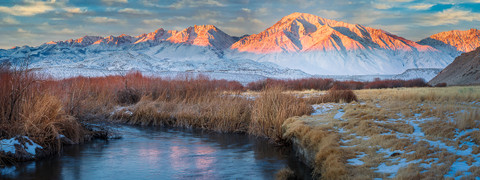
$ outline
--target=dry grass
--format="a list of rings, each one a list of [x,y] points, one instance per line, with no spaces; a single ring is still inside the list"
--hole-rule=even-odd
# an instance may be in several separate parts
[[[0,98],[2,102],[0,106],[0,139],[5,139],[20,136],[27,136],[35,142],[43,147],[42,152],[36,156],[36,158],[51,154],[59,153],[63,145],[62,138],[58,138],[62,135],[69,139],[69,142],[78,143],[84,141],[84,129],[77,121],[64,110],[64,105],[58,97],[51,94],[48,87],[52,86],[51,81],[46,80],[27,70],[9,69],[3,69],[0,73],[0,81],[2,85],[0,88]],[[1,155],[0,160],[0,166],[6,162],[31,159],[15,154],[13,158],[5,155]]]
[[[206,93],[202,96],[191,99],[174,98],[170,100],[159,96],[156,100],[149,96],[145,96],[135,105],[117,112],[111,118],[118,119],[131,124],[148,125],[169,125],[183,127],[193,127],[207,129],[222,132],[247,132],[259,136],[267,137],[277,142],[281,142],[283,133],[281,126],[286,119],[293,116],[299,116],[309,114],[312,110],[311,106],[307,105],[302,99],[288,94],[284,94],[280,88],[271,88],[263,91],[255,101],[240,97],[238,95],[232,96],[217,91],[215,92]]]
[[[294,171],[289,168],[282,168],[282,169],[278,171],[275,175],[275,179],[278,180],[292,180],[296,179]]]
[[[337,141],[330,144],[336,156],[334,163],[331,170],[320,170],[326,167],[319,162],[327,162],[329,158],[316,158],[310,155],[310,159],[321,160],[314,164],[315,172],[325,179],[337,178],[358,179],[388,178],[389,174],[384,174],[376,172],[381,164],[388,166],[397,164],[399,160],[404,159],[408,162],[417,161],[401,168],[396,174],[395,179],[442,179],[450,170],[452,164],[457,161],[464,161],[471,165],[476,159],[469,155],[458,155],[449,151],[430,144],[432,142],[441,142],[460,151],[472,148],[472,154],[479,154],[480,133],[474,129],[479,127],[480,87],[448,87],[446,88],[408,88],[373,90],[358,90],[354,91],[358,98],[358,102],[335,104],[329,104],[330,110],[316,116],[295,118],[295,123],[285,127],[285,135],[289,134],[296,138],[305,136],[310,131],[315,131],[321,139],[328,140],[327,134],[334,134],[332,138]],[[299,141],[300,146],[311,151],[310,154],[319,154],[318,144],[322,140],[312,140],[307,139]],[[341,166],[346,167],[345,172],[330,177],[324,177],[323,171],[337,172]],[[360,165],[352,165],[347,163],[347,159],[357,158],[360,154],[365,157],[358,159],[364,163]],[[339,119],[333,119],[334,115],[338,113],[340,108],[346,113]],[[457,133],[464,130],[469,130],[461,136]],[[324,92],[311,91],[310,94],[319,94]],[[430,164],[430,168],[423,168],[424,164]],[[475,174],[475,167],[468,171]],[[475,145],[467,145],[466,142],[473,142]],[[390,154],[381,152],[400,152]],[[300,94],[308,98],[309,94]],[[418,129],[413,128],[415,123]],[[420,129],[422,135],[418,135]],[[323,154],[330,154],[324,151]],[[468,176],[467,179],[475,176]]]
[[[323,128],[319,127],[313,128],[302,121],[294,117],[287,120],[283,125],[284,131],[284,138],[289,139],[293,139],[298,142],[299,146],[306,151],[302,154],[306,160],[307,159],[313,160],[313,162],[309,162],[314,169],[313,173],[315,177],[319,177],[323,179],[347,179],[347,170],[345,164],[345,155],[339,146],[339,135],[328,128]]]
[[[84,137],[84,131],[80,124],[76,121],[74,117],[68,115],[63,111],[61,102],[54,96],[46,94],[35,98],[32,103],[24,104],[22,109],[21,116],[24,118],[21,122],[22,134],[32,138],[33,141],[37,142],[44,147],[51,148],[56,148],[49,151],[58,153],[62,146],[59,136],[63,135],[76,143],[82,142]]]
[[[312,111],[312,107],[307,104],[306,102],[301,99],[294,96],[282,93],[282,89],[278,87],[273,87],[263,90],[260,97],[256,99],[253,107],[252,118],[252,122],[250,123],[248,132],[255,135],[260,136],[269,137],[275,141],[279,141],[283,140],[283,131],[281,127],[285,120],[290,117],[294,116],[309,115]]]

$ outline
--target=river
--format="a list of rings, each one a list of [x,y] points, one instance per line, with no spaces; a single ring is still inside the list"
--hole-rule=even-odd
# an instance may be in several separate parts
[[[208,131],[193,129],[154,127],[121,126],[114,128],[122,137],[121,139],[107,140],[96,140],[84,144],[65,147],[62,156],[32,162],[20,163],[16,166],[1,170],[0,179],[83,179],[87,180],[100,179],[126,179],[130,180],[137,179],[273,179],[277,171],[285,167],[290,167],[300,179],[310,179],[311,170],[298,160],[289,147],[280,147],[269,144],[267,140],[243,134],[216,133]]]

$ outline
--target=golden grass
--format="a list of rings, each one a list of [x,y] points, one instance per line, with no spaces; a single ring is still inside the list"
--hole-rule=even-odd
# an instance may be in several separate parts
[[[303,117],[295,118],[295,123],[289,121],[285,123],[285,134],[296,138],[306,136],[307,132],[316,131],[318,139],[323,139],[327,142],[326,134],[334,134],[332,138],[337,140],[330,145],[337,156],[331,171],[320,162],[333,162],[326,158],[318,158],[314,160],[321,160],[314,164],[315,173],[324,179],[338,178],[357,179],[388,178],[388,174],[374,172],[380,164],[392,165],[397,163],[393,158],[400,158],[409,161],[419,161],[399,170],[395,179],[441,179],[450,170],[450,166],[460,158],[470,164],[475,160],[470,156],[460,156],[446,150],[431,146],[429,142],[422,140],[424,138],[433,141],[440,141],[459,150],[465,150],[469,147],[464,142],[472,142],[476,144],[470,147],[473,151],[472,155],[480,153],[480,135],[479,131],[472,131],[460,137],[455,132],[479,127],[480,87],[473,87],[419,88],[407,88],[372,90],[355,90],[358,97],[358,103],[354,102],[347,104],[334,104],[334,108],[322,114],[310,117]],[[322,152],[318,149],[319,140],[308,140],[311,138],[305,138],[299,141],[302,148],[311,150],[315,154]],[[366,157],[359,159],[365,163],[361,165],[350,165],[345,161],[352,158],[364,153]],[[338,172],[339,167],[345,167],[345,171],[333,176],[323,177],[322,171]],[[414,138],[414,128],[411,124],[417,124],[425,136]],[[390,155],[377,153],[379,149],[404,152]],[[345,113],[340,120],[332,118],[341,108]],[[430,164],[431,168],[425,169],[418,165],[421,163]],[[309,94],[320,94],[325,92],[319,91],[313,91]],[[476,173],[473,166],[469,172]],[[299,95],[309,97],[308,93]],[[341,140],[340,145],[335,145]],[[322,167],[327,169],[321,171]],[[325,154],[329,152],[321,151]]]
[[[303,155],[307,160],[314,158],[310,165],[314,167],[314,171],[313,172],[315,177],[319,177],[323,179],[347,179],[347,170],[345,164],[344,154],[339,145],[339,135],[327,128],[323,128],[319,127],[313,128],[297,118],[293,117],[284,122],[283,126],[284,132],[284,138],[289,139],[296,139],[301,148],[305,149],[306,151]]]
[[[283,131],[281,127],[285,120],[290,117],[295,116],[299,116],[312,113],[312,107],[305,102],[301,99],[294,96],[282,93],[282,89],[278,87],[272,87],[263,90],[259,98],[256,99],[253,107],[252,118],[252,122],[250,123],[248,132],[255,135],[260,136],[268,137],[276,141],[283,140]]]
[[[33,102],[23,104],[21,115],[23,118],[20,125],[22,129],[22,134],[32,138],[33,141],[37,142],[44,147],[51,148],[57,148],[51,152],[58,152],[62,145],[59,136],[63,135],[76,143],[82,142],[84,137],[83,133],[84,133],[83,129],[80,124],[76,121],[74,117],[67,115],[62,108],[62,103],[54,96],[46,94],[33,99]]]

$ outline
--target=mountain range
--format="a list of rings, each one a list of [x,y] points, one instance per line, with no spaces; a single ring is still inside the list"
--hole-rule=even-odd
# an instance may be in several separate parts
[[[159,29],[153,32],[134,36],[125,35],[104,37],[90,36],[62,41],[48,42],[36,47],[26,46],[0,50],[0,61],[7,61],[17,66],[27,59],[30,67],[60,78],[79,75],[96,76],[116,74],[131,70],[136,70],[153,75],[175,76],[180,73],[200,73],[222,78],[245,81],[268,77],[279,78],[299,78],[314,75],[372,75],[399,74],[409,69],[428,68],[443,68],[450,64],[456,56],[480,46],[480,33],[475,28],[467,31],[450,31],[436,34],[417,42],[409,40],[379,29],[327,19],[304,13],[294,13],[284,17],[272,26],[259,33],[238,38],[229,35],[212,25],[196,25],[180,31]]]

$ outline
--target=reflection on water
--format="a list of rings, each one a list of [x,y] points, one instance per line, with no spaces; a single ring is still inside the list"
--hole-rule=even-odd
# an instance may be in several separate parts
[[[15,169],[1,171],[0,179],[129,179],[273,179],[276,172],[280,169],[288,166],[307,180],[311,172],[307,167],[296,159],[288,148],[282,148],[271,145],[265,140],[246,135],[213,133],[199,130],[190,130],[166,128],[154,128],[123,126],[118,128],[119,133],[123,134],[123,139],[107,141],[98,140],[85,144],[66,147],[62,156],[45,160],[18,164]]]

